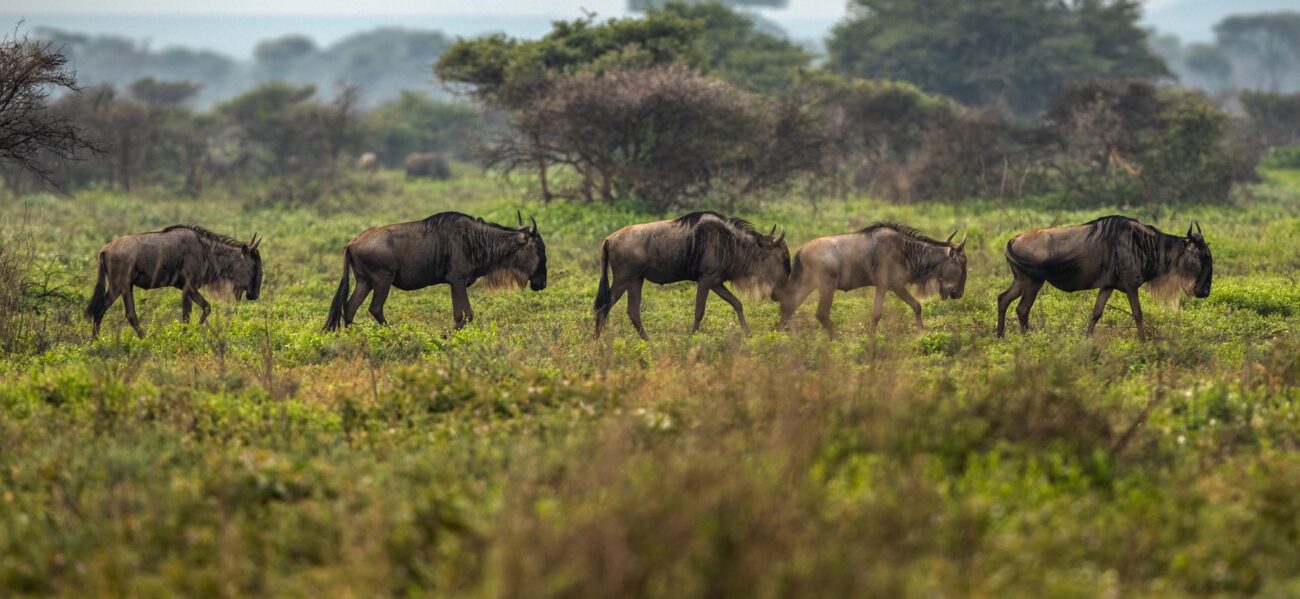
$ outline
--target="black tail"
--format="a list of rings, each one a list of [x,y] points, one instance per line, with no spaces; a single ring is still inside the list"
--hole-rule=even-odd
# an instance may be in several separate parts
[[[598,292],[594,304],[594,311],[598,314],[604,311],[608,311],[611,303],[611,290],[608,278],[608,251],[607,241],[602,243],[601,250],[601,274],[599,282]]]
[[[350,254],[350,249],[345,249],[343,271],[342,277],[335,295],[332,301],[324,330],[329,331],[337,330],[343,318],[345,307],[350,294],[351,259]]]
[[[108,306],[106,301],[107,297],[107,284],[106,286],[107,274],[105,255],[102,252],[97,255],[97,281],[91,298],[84,312],[84,316],[89,319],[94,319],[101,316],[107,310]]]

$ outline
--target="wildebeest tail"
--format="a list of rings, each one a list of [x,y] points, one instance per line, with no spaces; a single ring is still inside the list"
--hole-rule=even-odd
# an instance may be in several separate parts
[[[329,331],[337,330],[343,317],[344,311],[350,292],[351,258],[349,249],[345,249],[342,277],[335,295],[332,301],[324,330]]]
[[[604,310],[608,310],[611,303],[611,290],[608,278],[608,266],[609,262],[607,245],[609,241],[604,241],[601,247],[601,273],[598,290],[594,304],[594,311],[598,313]]]
[[[101,251],[97,256],[97,281],[90,300],[84,312],[84,316],[89,319],[93,319],[98,316],[103,314],[107,309],[107,277],[106,258]]]

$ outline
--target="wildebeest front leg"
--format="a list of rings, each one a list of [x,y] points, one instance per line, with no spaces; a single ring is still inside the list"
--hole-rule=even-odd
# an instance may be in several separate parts
[[[1093,334],[1095,326],[1102,317],[1106,306],[1113,290],[1109,288],[1104,288],[1098,294],[1089,323],[1086,334],[1090,336]]]
[[[925,330],[926,328],[923,322],[922,315],[922,307],[919,301],[914,297],[903,287],[899,287],[893,290],[896,295],[911,307],[914,313],[915,321],[918,331]]]
[[[210,314],[211,310],[209,302],[201,295],[197,289],[190,289],[183,292],[183,318],[186,323],[189,323],[190,306],[192,302],[197,303],[201,310],[199,325],[205,324]]]
[[[144,332],[141,326],[136,312],[133,294],[133,286],[127,285],[124,289],[122,294],[126,318],[140,339],[144,339]]]
[[[697,292],[695,302],[694,323],[692,329],[692,334],[698,332],[705,314],[706,306],[711,284],[703,281],[699,281],[697,287]]]
[[[469,304],[467,289],[465,285],[458,283],[451,284],[451,292],[455,325],[455,329],[460,329],[473,319],[473,314]]]
[[[642,339],[648,341],[649,339],[642,322],[640,309],[643,284],[644,279],[638,279],[628,287],[628,302],[627,311],[629,318]]]
[[[1126,292],[1133,318],[1136,324],[1137,330],[1137,337],[1140,342],[1146,342],[1143,324],[1143,316],[1137,289],[1135,288]]]
[[[730,291],[724,285],[720,283],[713,287],[714,292],[731,306],[736,314],[740,325],[744,333],[748,336],[749,330],[744,315],[742,302]]]

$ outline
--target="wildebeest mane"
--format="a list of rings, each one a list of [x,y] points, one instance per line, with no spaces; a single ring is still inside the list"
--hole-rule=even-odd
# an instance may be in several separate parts
[[[900,223],[885,221],[880,221],[867,226],[860,230],[859,233],[865,235],[869,235],[879,230],[891,230],[912,239],[932,245],[944,247],[951,247],[948,242],[942,241],[926,236],[916,229]]]
[[[447,211],[434,214],[426,218],[421,221],[426,232],[433,232],[443,225],[456,223],[464,221],[489,227],[500,231],[519,232],[516,229],[489,222],[481,218],[475,217],[462,213],[454,211]]]
[[[673,221],[692,228],[697,228],[703,226],[707,227],[710,223],[704,219],[709,216],[714,217],[738,231],[744,232],[757,241],[763,239],[763,234],[749,221],[736,217],[729,217],[713,211],[698,211],[681,216]]]
[[[1111,251],[1111,264],[1118,264],[1123,260],[1134,260],[1145,280],[1152,280],[1164,274],[1169,268],[1174,257],[1174,250],[1182,238],[1166,234],[1153,226],[1142,223],[1133,218],[1117,215],[1108,215],[1084,224],[1089,227],[1088,238],[1102,240]]]
[[[685,258],[685,264],[689,273],[696,274],[709,251],[716,253],[722,262],[733,266],[736,271],[728,275],[738,275],[747,270],[751,251],[761,246],[764,236],[749,222],[743,219],[725,216],[711,211],[701,211],[687,214],[673,221],[691,228],[693,233]],[[747,237],[753,244],[743,242]],[[714,217],[718,220],[705,219],[710,216]]]
[[[500,262],[516,251],[519,247],[513,240],[520,230],[454,211],[448,211],[432,215],[420,221],[426,234],[437,233],[445,227],[461,226],[461,235],[434,235],[432,239],[434,244],[430,254],[435,260],[434,269],[438,272],[446,272],[450,265],[445,261],[452,255],[448,244],[457,243],[470,259],[485,268],[476,275],[484,280],[485,285],[491,288],[521,287],[531,273],[523,273],[512,268],[500,267]],[[545,262],[543,256],[538,268],[544,268]]]
[[[196,234],[201,240],[218,243],[235,248],[242,248],[244,243],[226,235],[220,234],[197,225],[187,224],[178,224],[164,228],[161,232],[165,233],[177,230],[189,230]]]

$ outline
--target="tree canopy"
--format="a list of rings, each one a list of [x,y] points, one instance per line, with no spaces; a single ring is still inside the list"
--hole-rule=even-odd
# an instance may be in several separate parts
[[[927,91],[944,94],[970,106],[1004,105],[1021,114],[1036,114],[1070,81],[1101,77],[1155,77],[1169,74],[1165,63],[1148,48],[1146,33],[1137,26],[1141,6],[1134,0],[851,0],[852,17],[837,26],[828,42],[829,62],[832,69],[847,75],[877,79],[896,79],[912,82]]]

